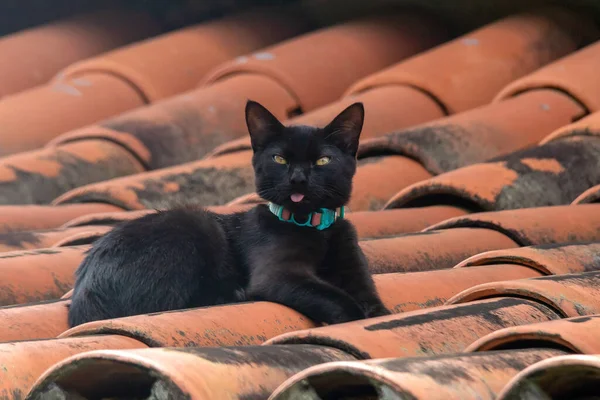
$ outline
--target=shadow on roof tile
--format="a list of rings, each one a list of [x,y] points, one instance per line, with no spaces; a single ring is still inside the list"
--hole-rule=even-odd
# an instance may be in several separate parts
[[[484,228],[498,231],[503,233],[521,246],[525,246],[577,242],[600,241],[600,232],[597,228],[600,223],[600,205],[590,204],[586,205],[541,207],[471,214],[467,216],[452,218],[427,228],[426,231],[442,230],[452,228]]]
[[[597,185],[590,188],[582,193],[573,201],[573,205],[581,204],[600,203],[600,185]]]
[[[515,264],[529,267],[546,275],[557,275],[600,270],[600,242],[592,243],[555,244],[524,247],[516,249],[490,251],[478,254],[467,259],[458,264],[455,268],[460,268],[501,264]]]
[[[52,393],[76,392],[88,398],[102,397],[117,394],[136,397],[141,394],[160,393],[168,398],[207,399],[237,398],[242,399],[265,399],[283,381],[294,374],[313,365],[338,360],[352,360],[352,357],[339,350],[316,346],[262,346],[254,347],[183,349],[153,349],[118,351],[95,351],[74,356],[52,367],[37,381],[28,398],[32,400],[45,398]]]
[[[600,377],[600,355],[566,355],[538,362],[523,371],[511,380],[498,396],[498,400],[511,400],[522,399],[526,397],[534,398],[553,399],[592,399],[597,396]]]
[[[545,305],[565,317],[586,316],[600,313],[600,271],[547,276],[536,278],[482,284],[469,288],[447,300],[446,305],[453,305],[467,303],[484,299],[512,297],[516,298],[529,299]]]
[[[521,370],[542,360],[566,354],[558,350],[542,349],[534,350],[510,351],[491,353],[431,357],[383,359],[349,362],[333,362],[311,367],[291,377],[274,391],[268,400],[284,400],[296,398],[311,400],[330,398],[347,394],[358,394],[371,395],[373,399],[393,398],[417,400],[495,400],[496,396],[507,382]]]
[[[149,15],[116,9],[78,15],[31,28],[5,36],[0,39],[0,57],[5,60],[0,68],[2,79],[0,86],[0,98],[47,82],[61,69],[74,62],[158,33],[160,29],[157,22],[150,19]]]
[[[95,122],[143,105],[193,88],[210,69],[231,58],[293,36],[306,30],[307,23],[300,13],[277,12],[273,9],[246,13],[208,22],[170,33],[105,54],[96,58],[79,62],[65,69],[46,85],[36,87],[0,101],[0,119],[2,123],[0,143],[5,154],[36,149],[63,132]],[[14,137],[11,132],[20,132],[23,136]]]
[[[579,354],[600,354],[600,339],[597,333],[600,326],[600,314],[581,317],[575,317],[537,324],[533,324],[499,330],[483,337],[471,344],[465,351],[470,352],[482,352],[512,349],[545,348],[555,348]]]
[[[3,368],[0,368],[0,392],[8,399],[17,400],[24,399],[29,390],[44,371],[55,363],[73,355],[84,352],[103,349],[107,347],[114,349],[128,349],[145,348],[143,344],[127,337],[110,335],[99,337],[89,336],[85,338],[16,342],[18,343],[0,343],[0,352],[2,356]]]

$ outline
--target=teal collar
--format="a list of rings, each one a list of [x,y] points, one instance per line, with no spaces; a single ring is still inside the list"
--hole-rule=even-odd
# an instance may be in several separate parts
[[[344,205],[337,210],[333,210],[324,208],[320,208],[318,212],[309,213],[305,223],[300,223],[295,220],[294,214],[287,210],[282,206],[273,203],[269,203],[269,209],[280,221],[293,223],[298,226],[309,227],[313,227],[319,230],[323,230],[329,227],[339,218],[344,218],[345,212]]]

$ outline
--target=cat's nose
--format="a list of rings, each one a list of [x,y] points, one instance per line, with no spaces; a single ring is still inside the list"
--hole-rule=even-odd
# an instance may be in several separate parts
[[[294,185],[301,185],[306,184],[307,180],[306,176],[303,171],[297,169],[295,170],[294,170],[290,179],[290,182]]]

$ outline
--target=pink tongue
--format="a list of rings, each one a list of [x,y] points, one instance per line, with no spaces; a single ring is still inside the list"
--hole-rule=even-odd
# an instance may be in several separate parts
[[[291,199],[292,201],[297,203],[301,201],[305,197],[303,196],[305,195],[296,193],[291,195]]]

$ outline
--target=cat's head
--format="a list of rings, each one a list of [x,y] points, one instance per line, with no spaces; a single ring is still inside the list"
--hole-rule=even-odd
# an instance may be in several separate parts
[[[306,213],[314,211],[321,207],[333,209],[344,205],[349,201],[352,189],[352,180],[356,170],[356,158],[364,117],[364,108],[362,103],[354,103],[339,114],[326,126],[322,128],[307,126],[285,126],[263,106],[253,101],[248,101],[246,108],[246,122],[250,134],[253,151],[253,164],[255,175],[257,193],[264,199],[283,206],[292,212],[299,213]]]

